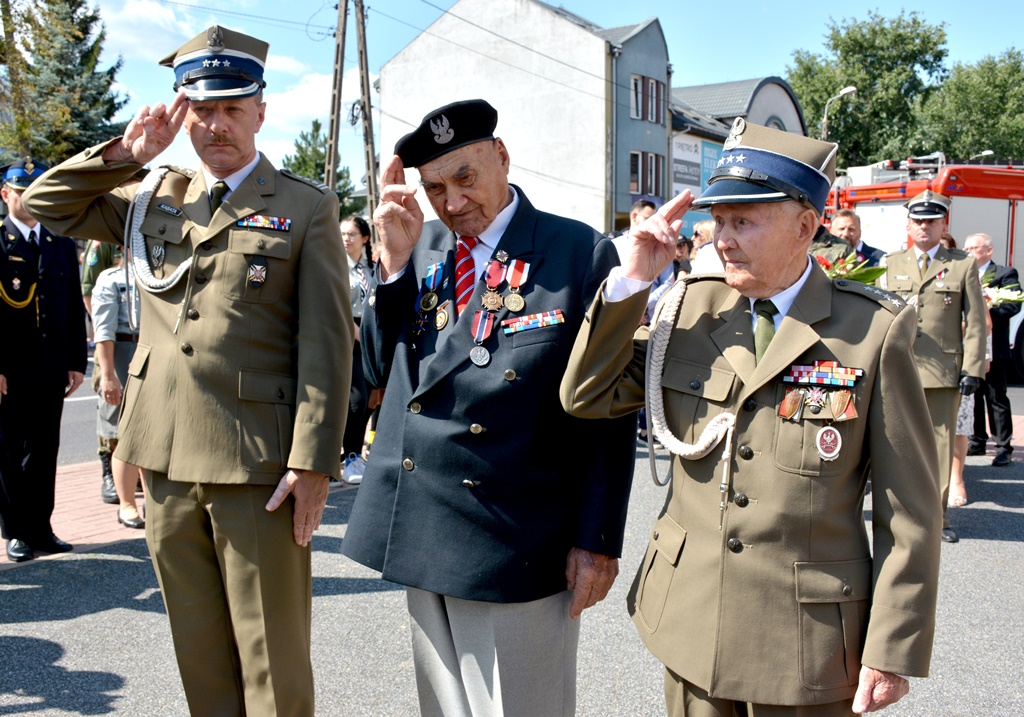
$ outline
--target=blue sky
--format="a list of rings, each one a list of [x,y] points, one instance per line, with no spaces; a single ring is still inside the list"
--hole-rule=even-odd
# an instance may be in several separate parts
[[[874,8],[888,16],[917,9],[931,23],[945,22],[951,62],[971,63],[1019,44],[1024,23],[1024,2],[941,0],[889,3],[848,1],[844,3],[801,3],[798,12],[787,12],[784,5],[744,0],[702,3],[658,0],[637,5],[619,0],[555,0],[549,4],[560,5],[605,28],[638,23],[652,16],[659,19],[667,40],[675,87],[775,75],[784,76],[797,48],[820,53],[829,19],[863,18]],[[125,118],[140,105],[172,100],[173,73],[155,62],[214,22],[264,39],[271,44],[267,72],[267,120],[256,143],[276,165],[293,149],[293,141],[318,118],[327,128],[334,54],[332,31],[338,18],[335,3],[315,0],[95,0],[107,28],[104,62],[108,64],[121,55],[125,64],[118,76],[118,89],[129,97]],[[367,0],[367,40],[370,72],[375,79],[378,69],[456,2],[452,0]],[[343,124],[340,137],[341,164],[352,168],[352,177],[362,176],[361,128]],[[347,106],[358,94],[354,22],[349,12],[342,100]],[[197,159],[183,134],[158,161],[195,167]],[[457,99],[444,96],[444,76],[458,68],[424,68],[424,81],[437,83],[438,105]],[[376,148],[384,156],[391,148]]]

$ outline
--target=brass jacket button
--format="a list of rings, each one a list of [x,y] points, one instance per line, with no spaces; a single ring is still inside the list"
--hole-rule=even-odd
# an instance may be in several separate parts
[[[745,460],[749,460],[753,458],[754,454],[753,450],[747,445],[742,445],[738,450],[738,455]]]
[[[164,235],[166,232],[166,225],[161,225],[157,230],[160,235]]]
[[[473,423],[470,427],[470,432],[475,435],[482,433],[484,429],[481,425],[477,423]]]
[[[737,493],[734,498],[734,504],[741,508],[746,507],[749,503],[749,498],[743,493]]]
[[[409,409],[411,413],[415,414],[419,414],[421,412],[422,408],[421,404],[415,402],[410,405]]]
[[[187,318],[194,320],[198,319],[200,315],[196,309],[189,309],[186,313]]]
[[[508,369],[504,371],[504,379],[507,381],[513,381],[516,379],[517,375],[516,371],[512,369]]]
[[[730,538],[727,542],[727,546],[730,551],[734,553],[738,553],[742,551],[743,547],[742,542],[738,539],[734,538]]]
[[[402,466],[408,471],[412,471],[414,468],[414,462],[409,458],[407,458],[402,461]]]
[[[465,479],[462,481],[462,485],[470,489],[474,489],[479,485],[479,481],[475,481],[470,479]]]
[[[844,585],[843,589],[842,590],[843,595],[848,597],[852,595],[853,591],[852,587],[848,585]]]
[[[180,346],[182,352],[187,355],[191,355],[193,352],[193,348],[191,344],[184,341]]]

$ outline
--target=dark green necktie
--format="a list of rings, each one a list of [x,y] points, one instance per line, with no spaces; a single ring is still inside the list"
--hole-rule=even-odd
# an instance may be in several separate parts
[[[222,203],[226,194],[230,191],[228,185],[223,181],[217,181],[213,186],[210,193],[210,199],[211,213],[215,213]]]
[[[771,300],[759,299],[754,302],[754,308],[756,315],[755,333],[754,337],[755,349],[755,362],[759,363],[775,334],[774,315],[779,312]]]

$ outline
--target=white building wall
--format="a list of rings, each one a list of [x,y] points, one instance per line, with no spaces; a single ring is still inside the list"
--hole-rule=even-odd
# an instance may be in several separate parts
[[[530,0],[462,0],[381,68],[379,108],[381,119],[379,154],[382,166],[391,158],[396,141],[418,124],[425,114],[450,102],[482,97],[498,110],[496,134],[504,140],[511,158],[510,182],[519,185],[538,209],[578,219],[603,232],[609,193],[607,177],[610,86],[606,81],[607,61],[605,41]],[[428,220],[435,217],[421,191],[419,201]],[[418,172],[407,169],[407,182],[419,182]],[[459,16],[490,30],[493,34],[465,22]]]
[[[798,134],[803,134],[800,118],[798,111],[790,94],[782,87],[777,84],[771,83],[762,86],[755,95],[746,119],[754,123],[768,126],[777,127],[777,123],[781,123],[781,128],[786,131]]]

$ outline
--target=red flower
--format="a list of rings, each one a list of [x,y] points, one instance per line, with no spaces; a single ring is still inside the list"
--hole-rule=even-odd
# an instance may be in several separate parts
[[[816,255],[815,258],[822,267],[826,270],[830,270],[833,268],[831,263],[823,256],[819,255]]]

